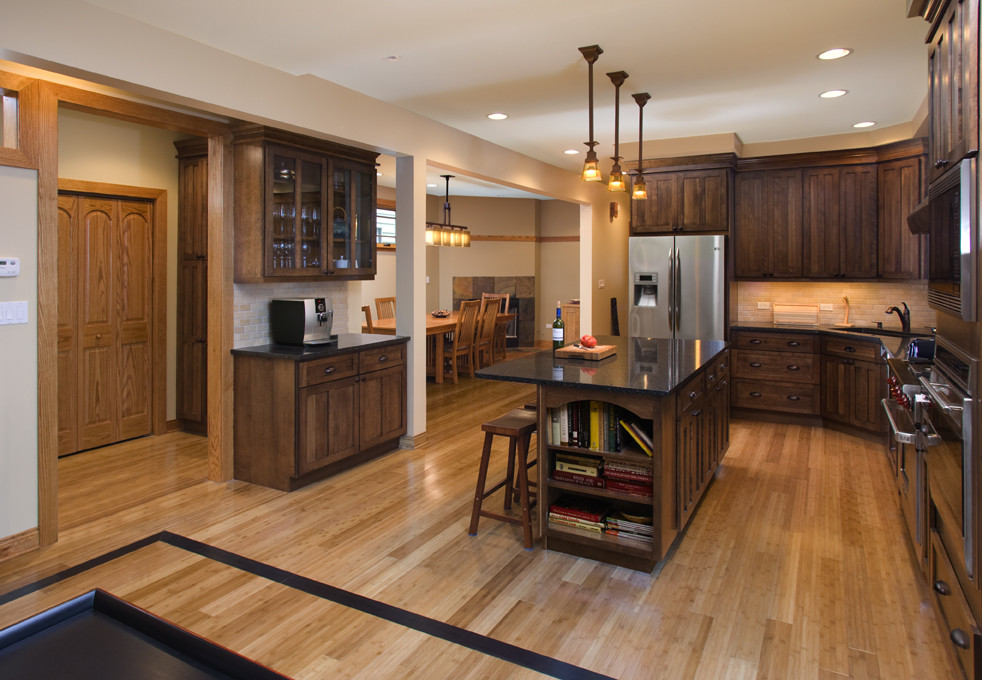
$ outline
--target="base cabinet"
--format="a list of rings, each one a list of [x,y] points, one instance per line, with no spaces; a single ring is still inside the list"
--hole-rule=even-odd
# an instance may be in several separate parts
[[[399,437],[407,432],[406,371],[405,343],[306,361],[236,354],[234,364],[235,374],[234,475],[237,479],[286,491],[290,491],[395,448]]]
[[[880,403],[886,395],[886,368],[880,356],[879,343],[836,338],[822,338],[822,418],[877,434],[886,433],[886,419]]]
[[[936,608],[940,615],[940,624],[964,677],[968,680],[975,680],[977,671],[982,670],[979,655],[982,650],[982,635],[965,597],[940,535],[936,530],[932,530],[930,538],[929,575]]]

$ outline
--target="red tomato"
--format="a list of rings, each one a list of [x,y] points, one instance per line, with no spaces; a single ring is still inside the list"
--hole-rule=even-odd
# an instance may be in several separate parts
[[[596,338],[591,335],[587,334],[582,336],[580,340],[581,345],[586,348],[592,348],[596,346],[597,342]]]

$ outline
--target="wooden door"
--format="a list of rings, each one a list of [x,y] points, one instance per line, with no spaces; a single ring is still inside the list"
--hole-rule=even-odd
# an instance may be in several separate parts
[[[878,167],[878,275],[883,278],[898,279],[913,279],[922,278],[924,269],[925,236],[911,233],[906,222],[908,217],[922,198],[923,156],[881,163]]]
[[[849,278],[875,278],[877,274],[878,209],[877,198],[877,173],[875,165],[864,164],[844,167],[840,171],[839,182],[840,245],[839,254],[839,275]]]
[[[825,278],[840,276],[841,226],[839,204],[839,169],[834,167],[824,167],[805,170],[803,177],[803,276]]]
[[[359,421],[360,449],[364,450],[403,434],[406,430],[407,422],[406,383],[408,377],[405,364],[398,366],[368,373],[361,376],[359,386]]]
[[[59,202],[59,276],[60,286],[59,319],[59,402],[67,407],[59,417],[59,454],[66,454],[152,433],[152,382],[151,369],[152,254],[151,203],[80,195],[61,195]]]
[[[359,433],[357,429],[358,379],[353,377],[328,382],[299,390],[298,397],[297,439],[298,445],[296,474],[301,475],[359,452]]]
[[[679,188],[680,196],[678,231],[693,232],[727,232],[729,228],[729,212],[728,171],[724,169],[680,172]]]
[[[678,205],[678,193],[679,181],[677,173],[651,173],[643,175],[647,188],[647,198],[642,200],[632,200],[632,234],[647,234],[670,233],[677,227]]]

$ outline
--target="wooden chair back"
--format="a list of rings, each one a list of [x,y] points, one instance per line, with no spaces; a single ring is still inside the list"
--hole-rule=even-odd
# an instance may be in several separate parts
[[[369,333],[374,333],[374,329],[372,317],[371,310],[370,306],[366,305],[361,308],[365,315],[366,320],[366,324]]]
[[[498,298],[487,297],[482,299],[480,308],[478,328],[474,344],[474,360],[476,367],[480,368],[484,364],[482,359],[486,358],[488,366],[493,363],[493,342],[496,324],[496,319],[501,302]]]
[[[510,294],[482,293],[482,300],[493,299],[497,299],[502,300],[498,311],[503,314],[508,313],[509,307]]]
[[[506,358],[506,336],[508,321],[500,318],[496,320],[492,341],[492,349],[490,363],[500,359],[502,360]],[[502,315],[509,313],[509,306],[510,294],[482,293],[482,300],[493,299],[498,299],[502,302],[499,311]]]
[[[481,304],[481,300],[470,300],[461,302],[452,341],[445,352],[445,361],[449,363],[453,383],[457,385],[460,365],[465,365],[470,376],[474,377],[473,349],[479,312]]]
[[[376,311],[378,319],[389,318],[394,318],[396,315],[396,297],[383,297],[381,298],[375,298]]]

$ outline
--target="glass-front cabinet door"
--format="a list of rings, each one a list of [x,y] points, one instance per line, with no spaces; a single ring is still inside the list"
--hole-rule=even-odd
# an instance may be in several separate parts
[[[332,159],[330,203],[333,220],[330,253],[333,265],[331,274],[344,275],[346,268],[351,275],[375,274],[375,268],[376,236],[375,193],[376,189],[374,168],[337,159]]]
[[[326,194],[324,185],[326,164],[324,159],[287,148],[269,146],[266,155],[266,215],[265,272],[267,276],[310,276],[324,273],[324,259],[325,243],[322,230],[322,219],[325,209]]]

